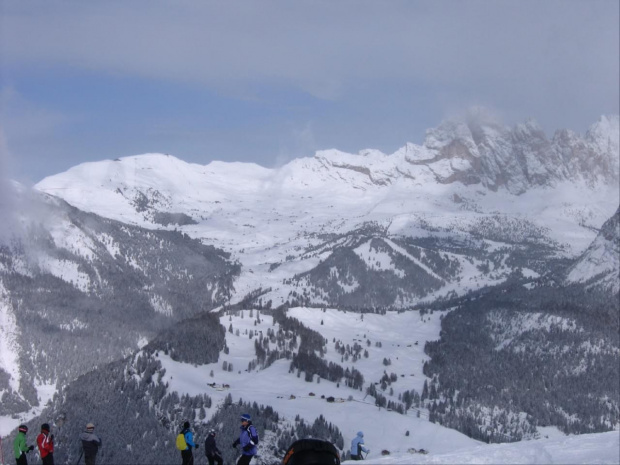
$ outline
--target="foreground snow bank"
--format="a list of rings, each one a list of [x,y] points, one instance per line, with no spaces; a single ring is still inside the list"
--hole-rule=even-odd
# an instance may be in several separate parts
[[[366,463],[383,464],[533,464],[620,464],[620,431],[612,432],[574,436],[568,436],[506,444],[481,445],[468,449],[443,453],[431,453],[427,455],[411,454],[378,458]],[[343,463],[354,463],[349,460]]]

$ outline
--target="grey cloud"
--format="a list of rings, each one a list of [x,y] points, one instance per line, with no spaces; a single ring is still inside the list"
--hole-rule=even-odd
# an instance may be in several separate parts
[[[6,244],[12,237],[15,230],[16,197],[15,199],[14,190],[11,185],[10,176],[10,164],[9,153],[2,128],[0,125],[0,219],[0,245]]]
[[[6,7],[4,43],[3,53],[10,62],[49,63],[167,79],[196,81],[214,85],[228,80],[285,79],[307,88],[332,89],[349,80],[393,77],[454,82],[464,79],[534,81],[574,77],[606,82],[617,70],[618,41],[617,2],[592,0],[588,2],[548,1],[544,2],[488,1],[390,2],[345,1],[333,2],[98,2],[85,3],[47,2],[46,9],[38,5]]]
[[[13,86],[5,86],[0,89],[0,125],[6,133],[11,135],[11,140],[30,139],[52,134],[58,127],[71,122],[70,118],[57,112],[52,111],[24,98]]]

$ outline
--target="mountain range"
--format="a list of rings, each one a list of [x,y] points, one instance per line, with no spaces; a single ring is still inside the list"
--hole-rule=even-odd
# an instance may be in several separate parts
[[[202,366],[217,365],[233,345],[227,321],[250,309],[273,315],[273,324],[297,334],[305,343],[286,350],[267,344],[265,357],[290,360],[292,370],[323,379],[323,383],[348,383],[349,396],[360,390],[390,410],[417,409],[431,419],[480,440],[493,442],[533,437],[537,427],[555,425],[567,432],[592,432],[618,428],[618,371],[604,368],[619,360],[618,317],[620,235],[618,219],[620,202],[619,117],[603,117],[582,136],[567,130],[557,131],[550,140],[533,120],[506,128],[477,108],[465,118],[446,121],[429,131],[422,145],[409,144],[389,155],[370,149],[355,155],[329,149],[270,170],[254,164],[213,162],[205,166],[187,163],[169,154],[149,154],[83,164],[43,180],[31,189],[12,183],[4,187],[4,223],[0,236],[0,416],[40,414],[52,419],[68,411],[72,391],[85,393],[84,376],[125,386],[136,371],[135,395],[152,400],[138,414],[160,422],[155,436],[161,436],[188,411],[152,407],[177,392],[165,384],[156,353],[164,352],[178,362]],[[360,349],[331,361],[349,370],[351,377],[336,381],[337,366],[320,368],[327,347],[301,325],[289,323],[292,307],[321,313],[330,308],[361,315],[426,314],[438,311],[444,319],[440,333],[430,333],[417,341],[424,350],[416,372],[420,380],[390,394],[390,381],[373,372],[381,391],[373,390],[368,379],[357,387],[354,368],[360,365]],[[563,354],[567,345],[579,348],[545,363],[565,365],[567,373],[555,379],[557,398],[547,397],[549,382],[524,388],[540,393],[541,403],[516,398],[516,381],[551,354]],[[479,388],[484,381],[458,370],[459,349],[464,345],[471,348],[470,368],[487,359],[502,362],[487,376],[508,379],[502,397]],[[205,397],[181,400],[179,405],[188,402],[208,411],[203,424],[218,416],[222,406],[208,406]],[[594,385],[589,397],[572,397],[567,385]],[[523,350],[544,352],[535,360],[522,358]],[[263,371],[273,370],[251,346]],[[192,356],[198,340],[213,341]],[[578,411],[570,424],[570,398]],[[273,426],[274,442],[285,433]],[[346,332],[334,319],[332,331]],[[234,403],[252,393],[241,391]],[[497,413],[481,413],[495,405]]]

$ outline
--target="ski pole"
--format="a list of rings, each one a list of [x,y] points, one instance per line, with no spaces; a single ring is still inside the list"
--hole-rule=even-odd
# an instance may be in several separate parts
[[[83,450],[82,453],[81,451],[78,459],[76,463],[74,464],[77,465],[79,464],[83,454]]]

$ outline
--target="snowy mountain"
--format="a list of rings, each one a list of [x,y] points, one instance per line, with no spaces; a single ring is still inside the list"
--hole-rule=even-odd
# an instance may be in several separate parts
[[[275,306],[288,301],[307,304],[358,306],[361,301],[371,308],[409,308],[419,302],[455,293],[460,294],[502,281],[517,270],[533,278],[556,266],[558,258],[578,256],[594,240],[595,232],[620,204],[618,189],[618,117],[603,117],[583,137],[561,130],[550,141],[532,121],[509,129],[477,116],[465,120],[445,122],[429,132],[423,146],[408,145],[389,156],[369,149],[355,156],[334,150],[318,152],[313,158],[296,159],[278,169],[268,169],[252,164],[214,162],[204,166],[186,163],[170,155],[150,154],[81,165],[41,181],[35,188],[62,198],[77,208],[126,223],[154,229],[176,229],[230,253],[242,264],[241,277],[236,281],[232,301],[237,303],[252,293]]]
[[[13,185],[10,202],[0,204],[6,223],[0,241],[0,435],[28,420],[33,432],[41,421],[55,422],[59,439],[57,463],[74,463],[80,452],[73,440],[87,421],[95,420],[114,445],[103,453],[108,463],[170,463],[178,460],[171,444],[179,422],[190,418],[201,438],[213,426],[226,442],[236,433],[238,415],[244,408],[260,418],[262,463],[274,464],[295,437],[325,436],[343,451],[359,428],[366,430],[373,463],[444,463],[486,457],[495,463],[514,462],[516,448],[493,448],[482,443],[527,440],[531,458],[545,464],[563,456],[557,443],[539,442],[544,434],[595,433],[619,429],[620,393],[617,287],[618,253],[618,117],[603,117],[583,136],[560,130],[549,140],[533,121],[507,129],[478,111],[463,119],[447,121],[429,131],[423,145],[408,144],[390,156],[371,149],[356,155],[329,149],[274,169],[240,163],[189,164],[168,154],[149,154],[80,165],[40,182],[33,192]],[[617,437],[600,435],[591,438],[606,451],[591,461],[613,462]],[[432,451],[428,456],[410,453],[421,448]]]
[[[570,267],[567,279],[570,282],[586,282],[591,286],[600,286],[611,289],[615,293],[620,292],[620,207],[613,216],[605,222],[595,240],[581,256],[577,262]]]
[[[8,238],[0,243],[0,390],[1,401],[0,415],[24,411],[39,404],[42,391],[61,385],[100,364],[117,359],[152,338],[163,328],[213,306],[222,305],[228,298],[230,286],[240,267],[226,253],[205,245],[178,232],[145,230],[77,210],[58,198],[37,192],[29,192],[16,186],[12,193],[13,209],[4,217],[12,227],[3,229]],[[78,346],[92,348],[81,353],[75,351]]]

